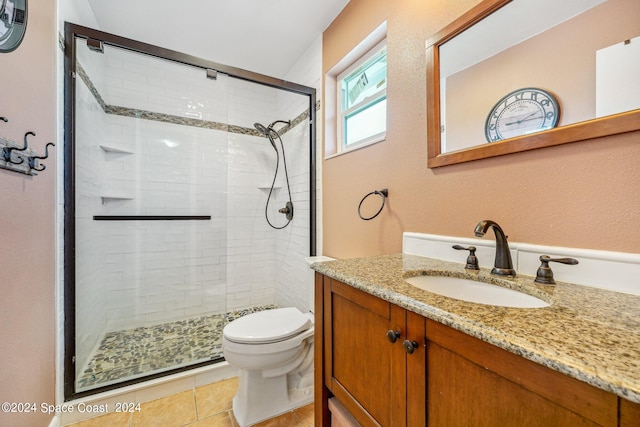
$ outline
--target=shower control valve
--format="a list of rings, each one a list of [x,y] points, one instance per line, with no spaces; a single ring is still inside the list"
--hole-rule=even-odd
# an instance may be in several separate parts
[[[291,202],[287,202],[285,207],[280,209],[279,210],[280,213],[285,214],[287,219],[290,220],[293,218],[293,205]]]

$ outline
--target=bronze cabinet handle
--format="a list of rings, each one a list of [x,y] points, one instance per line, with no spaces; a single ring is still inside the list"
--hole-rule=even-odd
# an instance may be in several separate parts
[[[391,343],[395,343],[398,338],[400,338],[401,334],[401,332],[397,330],[388,330],[386,334],[387,338]]]
[[[419,345],[416,341],[411,341],[407,339],[403,341],[403,345],[404,349],[407,354],[411,354],[414,353],[415,349],[417,349]]]

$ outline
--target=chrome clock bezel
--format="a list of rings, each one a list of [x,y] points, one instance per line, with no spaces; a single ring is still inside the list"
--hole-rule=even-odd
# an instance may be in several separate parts
[[[549,92],[540,88],[528,87],[511,92],[499,100],[490,111],[485,122],[485,136],[488,142],[494,142],[545,130],[557,127],[560,115],[560,109],[559,104],[555,96]]]
[[[6,53],[11,52],[18,48],[24,37],[27,25],[28,8],[27,4],[27,0],[1,0],[0,7],[0,53]]]

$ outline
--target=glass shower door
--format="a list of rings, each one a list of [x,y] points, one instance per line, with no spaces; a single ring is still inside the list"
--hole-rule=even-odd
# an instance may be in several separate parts
[[[101,46],[102,51],[89,48],[85,39],[77,39],[76,46],[74,180],[75,210],[75,390],[80,392],[221,358],[221,332],[226,312],[227,166],[227,76],[209,74],[203,69],[107,45]]]

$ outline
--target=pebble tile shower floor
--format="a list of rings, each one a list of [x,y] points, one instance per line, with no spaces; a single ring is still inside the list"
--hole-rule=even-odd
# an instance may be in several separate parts
[[[210,360],[222,358],[222,328],[230,321],[253,312],[275,308],[273,305],[268,305],[219,314],[145,327],[141,327],[107,333],[77,380],[77,389],[82,390],[142,376],[148,374]]]

